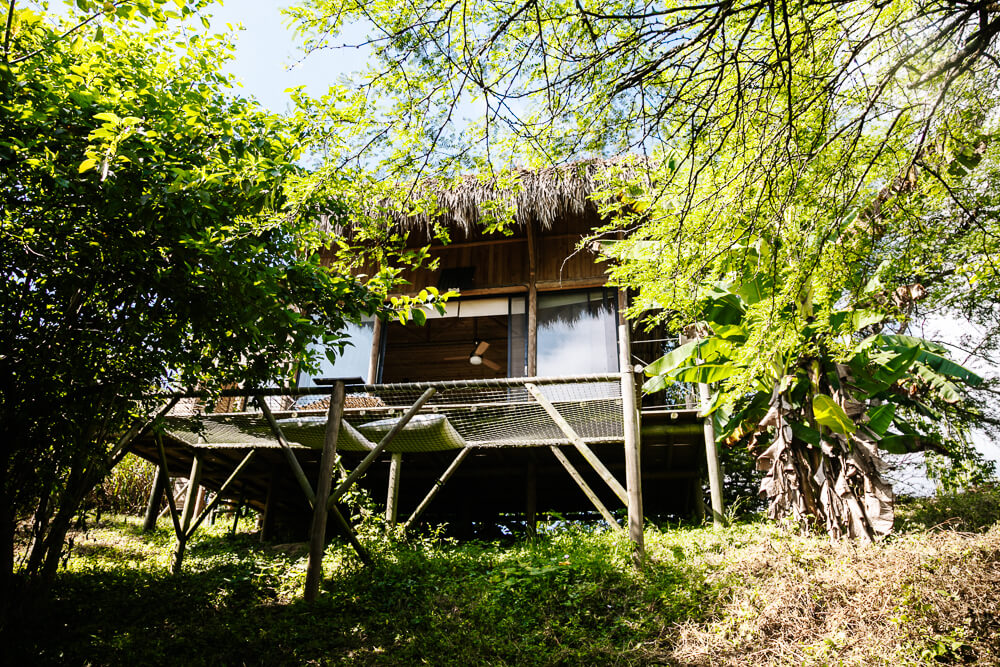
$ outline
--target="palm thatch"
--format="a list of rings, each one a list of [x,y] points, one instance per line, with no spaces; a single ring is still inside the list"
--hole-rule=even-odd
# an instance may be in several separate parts
[[[515,227],[522,227],[530,221],[549,231],[561,220],[591,218],[599,223],[600,215],[592,196],[606,187],[610,181],[631,180],[642,175],[642,162],[632,155],[609,159],[591,159],[539,169],[518,168],[500,173],[462,176],[445,188],[438,180],[419,183],[408,193],[407,201],[388,204],[380,211],[405,231],[429,231],[434,224],[462,231],[467,236],[487,223],[510,217]]]

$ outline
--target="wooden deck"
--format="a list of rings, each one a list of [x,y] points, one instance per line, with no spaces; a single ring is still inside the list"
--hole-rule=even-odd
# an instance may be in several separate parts
[[[504,524],[526,520],[532,513],[541,518],[554,512],[563,515],[595,515],[593,507],[547,446],[474,448],[421,517],[431,523],[447,522],[459,533],[473,525]],[[172,476],[187,477],[196,454],[202,457],[201,485],[216,492],[252,447],[257,453],[225,495],[267,514],[268,527],[290,538],[307,528],[311,511],[279,446],[253,447],[194,445],[164,435],[167,466]],[[641,460],[643,503],[647,517],[680,517],[703,511],[699,501],[704,465],[703,427],[694,409],[645,410],[642,421]],[[399,499],[400,517],[408,516],[454,458],[454,451],[403,454]],[[378,505],[386,504],[391,454],[383,453],[359,483]],[[572,446],[564,445],[559,448],[572,461],[593,490],[609,508],[620,507],[613,494]],[[617,479],[625,481],[625,460],[621,444],[595,443],[589,446]],[[321,450],[296,446],[294,454],[309,479],[317,479]],[[154,437],[148,435],[132,444],[132,451],[154,463],[160,459]],[[363,459],[363,452],[339,451],[344,467],[351,470]]]

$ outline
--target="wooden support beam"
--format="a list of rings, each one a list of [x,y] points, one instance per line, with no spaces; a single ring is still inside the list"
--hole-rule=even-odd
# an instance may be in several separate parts
[[[596,494],[585,481],[578,471],[572,464],[559,447],[551,444],[550,448],[553,453],[579,487],[594,506],[601,514],[607,523],[615,529],[621,531],[622,529],[609,510],[600,500]]]
[[[526,223],[526,229],[528,245],[528,288],[527,311],[527,348],[526,373],[528,377],[534,377],[537,373],[537,313],[538,309],[537,270],[537,243],[535,227],[530,218]]]
[[[462,462],[468,455],[471,449],[466,447],[460,450],[449,466],[441,476],[437,479],[432,487],[424,498],[408,519],[404,526],[404,530],[409,530],[419,518],[436,496],[445,483],[449,480]]]
[[[167,494],[167,507],[170,513],[175,533],[179,538],[183,534],[175,501],[172,488]],[[162,439],[162,435],[157,432],[156,438],[162,473],[169,483],[170,475],[166,459],[165,449]]]
[[[388,524],[392,526],[396,525],[398,519],[399,499],[400,481],[402,461],[402,452],[396,452],[392,454],[390,465],[385,515],[385,519]]]
[[[229,488],[253,458],[257,450],[250,450],[220,487],[212,500],[201,512],[198,517],[186,532],[186,539],[189,539],[207,516],[212,512],[222,499],[223,495]]]
[[[378,367],[381,345],[381,340],[383,325],[381,319],[376,317],[373,323],[373,334],[372,343],[369,356],[369,362],[367,376],[367,384],[376,384],[378,379]]]
[[[195,452],[189,477],[189,484],[180,521],[180,531],[174,553],[172,572],[177,575],[180,571],[188,537],[188,533],[194,514],[197,496],[200,485],[200,480],[203,468],[203,462],[201,457]]]
[[[709,415],[703,414],[710,404],[710,391],[708,385],[701,383],[699,387],[700,406],[699,415],[703,420],[704,430],[704,439],[709,480],[713,526],[717,529],[721,529],[725,524],[724,508],[722,496],[722,478],[713,423]]]
[[[327,423],[324,435],[324,443],[316,489],[316,500],[313,506],[312,524],[310,530],[310,544],[304,592],[305,601],[312,601],[317,598],[322,577],[322,560],[325,541],[325,533],[327,518],[327,501],[331,490],[337,443],[340,431],[345,397],[345,386],[343,380],[337,380],[333,386],[327,416]]]
[[[292,449],[276,421],[263,396],[258,395],[255,398],[279,443],[299,486],[312,506],[315,499],[315,493]]]
[[[349,542],[355,550],[363,563],[370,566],[373,562],[370,556],[358,539],[352,527],[340,511],[338,507],[335,505],[328,509],[338,524],[345,533]]]
[[[239,519],[241,518],[242,511],[244,507],[245,499],[245,493],[241,491],[238,502],[234,510],[233,517],[233,521],[230,532],[231,535],[235,535],[237,531]]]
[[[328,505],[332,507],[369,468],[396,436],[417,413],[428,400],[437,392],[432,386],[427,389],[397,422],[391,429],[337,488],[331,495]]]
[[[644,537],[644,514],[641,485],[640,412],[636,395],[636,385],[631,358],[631,345],[629,324],[625,317],[625,310],[627,306],[627,296],[624,290],[619,290],[618,296],[620,321],[619,328],[619,364],[622,375],[621,384],[626,472],[628,519],[628,531],[630,540],[633,544],[632,557],[633,565],[638,568],[642,566],[645,560]]]
[[[168,480],[167,476],[164,473],[162,467],[158,466],[155,473],[150,494],[148,500],[142,528],[143,532],[152,532],[155,528],[159,513],[159,506],[165,490]]]
[[[569,424],[552,404],[533,383],[524,383],[527,389],[584,458],[607,484],[625,506],[629,505],[628,496],[626,490]]]

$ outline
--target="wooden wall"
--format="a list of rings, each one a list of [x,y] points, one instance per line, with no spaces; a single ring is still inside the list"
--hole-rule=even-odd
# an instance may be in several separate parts
[[[433,271],[425,269],[404,272],[401,277],[410,283],[404,293],[414,294],[429,286],[437,287],[442,269],[475,266],[475,287],[461,291],[466,296],[505,293],[527,292],[530,283],[529,246],[526,227],[521,226],[510,236],[500,234],[486,235],[476,232],[466,235],[460,230],[452,230],[452,244],[431,243],[430,256],[439,260],[439,268]],[[595,215],[561,221],[550,230],[535,229],[536,263],[535,280],[538,291],[543,291],[601,286],[606,281],[604,264],[597,262],[597,255],[589,250],[578,250],[577,245],[599,222]],[[418,247],[428,243],[426,235],[412,231],[408,245]],[[374,267],[365,267],[363,273],[373,274]]]

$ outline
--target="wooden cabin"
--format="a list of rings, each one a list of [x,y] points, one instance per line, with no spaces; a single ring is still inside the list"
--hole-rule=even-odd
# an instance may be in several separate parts
[[[351,345],[337,362],[299,378],[299,396],[266,398],[274,417],[270,422],[293,447],[279,448],[267,423],[248,406],[225,414],[178,416],[161,443],[142,438],[133,448],[151,460],[166,460],[171,471],[191,473],[196,482],[266,511],[265,534],[277,522],[306,526],[309,509],[288,464],[291,450],[306,479],[317,479],[323,444],[323,430],[308,431],[308,420],[325,425],[332,378],[361,378],[364,382],[346,387],[338,452],[348,471],[371,457],[375,424],[401,418],[429,387],[438,393],[415,411],[419,419],[444,421],[447,432],[440,445],[401,445],[414,421],[402,429],[396,446],[379,451],[358,481],[393,521],[405,517],[449,525],[456,533],[484,535],[500,531],[533,530],[537,521],[549,518],[604,518],[614,524],[627,515],[634,531],[645,515],[674,518],[703,514],[702,492],[705,469],[705,436],[694,400],[684,387],[668,396],[638,397],[633,370],[656,359],[675,344],[669,337],[633,330],[620,318],[627,294],[606,285],[606,263],[580,243],[603,222],[589,196],[599,163],[586,163],[565,168],[522,172],[520,189],[499,190],[472,183],[442,194],[442,221],[451,232],[448,245],[430,239],[427,217],[399,220],[411,247],[429,246],[437,268],[407,272],[408,292],[414,294],[427,287],[458,291],[443,315],[431,313],[424,325],[366,321],[350,329]],[[480,206],[493,198],[508,201],[518,212],[509,234],[485,234],[479,226]],[[343,428],[367,437],[357,448],[344,439]],[[242,461],[241,479],[223,488]],[[247,451],[257,451],[256,461],[244,462]],[[181,421],[194,418],[201,420],[197,428]]]

